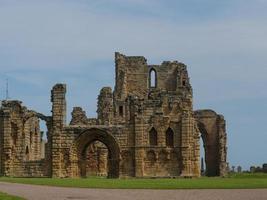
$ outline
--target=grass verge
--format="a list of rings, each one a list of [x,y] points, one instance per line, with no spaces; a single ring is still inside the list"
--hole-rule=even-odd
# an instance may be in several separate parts
[[[8,195],[4,193],[1,193],[0,191],[0,199],[3,200],[24,200],[24,199],[19,197]]]
[[[84,179],[72,179],[42,178],[17,178],[1,177],[0,180],[1,181],[13,183],[19,183],[39,185],[44,185],[66,187],[93,188],[120,189],[246,189],[267,188],[267,174],[233,174],[226,178],[211,178],[205,177],[193,179],[184,179],[180,178],[176,179],[108,179],[93,177],[88,178]]]

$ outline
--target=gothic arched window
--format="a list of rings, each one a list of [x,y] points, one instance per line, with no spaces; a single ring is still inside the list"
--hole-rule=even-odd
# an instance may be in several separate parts
[[[157,132],[154,127],[149,131],[149,144],[152,146],[156,146],[158,144],[157,141]]]
[[[152,68],[149,73],[149,87],[152,88],[156,88],[157,86],[157,75],[156,70]]]
[[[174,145],[174,133],[172,129],[170,128],[168,128],[166,132],[166,146],[171,147],[175,146]]]

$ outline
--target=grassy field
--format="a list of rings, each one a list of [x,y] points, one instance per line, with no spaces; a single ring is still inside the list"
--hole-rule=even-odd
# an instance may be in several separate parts
[[[22,198],[8,195],[4,193],[1,193],[0,191],[0,199],[3,200],[25,200]]]
[[[66,187],[94,188],[104,188],[113,189],[117,188],[124,189],[246,189],[263,188],[267,188],[267,174],[248,174],[233,174],[226,178],[211,178],[205,177],[193,179],[185,179],[181,178],[177,179],[109,179],[93,177],[84,179],[68,179],[34,178],[10,178],[4,177],[0,178],[0,181],[15,183],[19,183],[41,185],[59,186]]]

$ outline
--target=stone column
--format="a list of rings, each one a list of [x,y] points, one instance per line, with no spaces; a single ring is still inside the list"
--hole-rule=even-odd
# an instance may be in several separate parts
[[[226,176],[228,172],[227,171],[227,137],[224,117],[220,115],[218,115],[217,120],[217,124],[219,144],[219,175],[224,177],[225,176]]]
[[[106,87],[102,88],[98,97],[98,107],[97,112],[99,121],[101,125],[103,124],[107,125],[112,124],[113,118],[113,100],[112,89],[109,87]]]
[[[46,175],[50,177],[52,176],[52,128],[53,130],[52,123],[52,117],[50,117],[46,120],[47,132],[47,144],[45,144],[45,158],[46,168],[44,170]]]
[[[193,155],[192,160],[193,168],[192,172],[193,176],[198,177],[200,177],[202,172],[200,169],[204,169],[204,161],[202,157],[201,162],[201,168],[200,167],[200,136],[199,131],[196,124],[196,120],[194,123],[194,128],[193,145]],[[203,167],[202,165],[203,163]]]
[[[134,98],[132,99],[131,100],[131,114],[130,114],[132,117],[134,136],[135,156],[135,176],[138,177],[143,177],[144,175],[144,158],[145,154],[144,145],[144,123],[142,107],[140,100]]]
[[[10,114],[8,110],[3,110],[1,114],[1,125],[0,136],[1,162],[1,167],[0,175],[7,176],[9,176],[11,172],[12,165],[11,158],[12,154],[11,139],[11,127]]]
[[[3,139],[4,129],[3,116],[3,112],[1,112],[0,115],[0,176],[3,176],[3,160],[4,156],[3,151]],[[0,105],[1,107],[1,103]]]
[[[51,134],[52,142],[52,177],[62,177],[62,168],[61,170],[63,157],[61,151],[61,146],[62,144],[61,137],[63,129],[66,124],[66,102],[65,98],[66,90],[66,85],[64,84],[56,84],[53,88],[51,92],[52,112],[52,136]]]
[[[144,140],[143,142],[144,136],[144,126],[142,117],[138,116],[136,116],[135,119],[135,176],[138,177],[143,177],[144,175],[144,158],[145,154],[144,147]]]
[[[182,120],[182,133],[181,138],[182,136],[181,147],[181,165],[182,163],[181,170],[181,176],[186,177],[191,177],[192,175],[192,169],[191,162],[192,152],[191,147],[192,139],[194,131],[194,117],[193,119],[192,114],[189,110],[185,110],[183,111]]]
[[[115,52],[115,63],[116,67],[115,80],[116,83],[115,84],[114,98],[118,100],[123,100],[126,98],[127,94],[127,66],[128,64],[125,56],[117,52]]]

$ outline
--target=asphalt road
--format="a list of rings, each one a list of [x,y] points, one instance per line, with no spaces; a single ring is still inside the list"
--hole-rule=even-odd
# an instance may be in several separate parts
[[[114,200],[181,200],[267,200],[267,189],[230,190],[221,189],[209,190],[147,190],[133,189],[93,189],[71,188],[56,187],[46,186],[42,186],[19,184],[8,183],[0,182],[0,191],[13,195],[23,197],[29,200]]]

